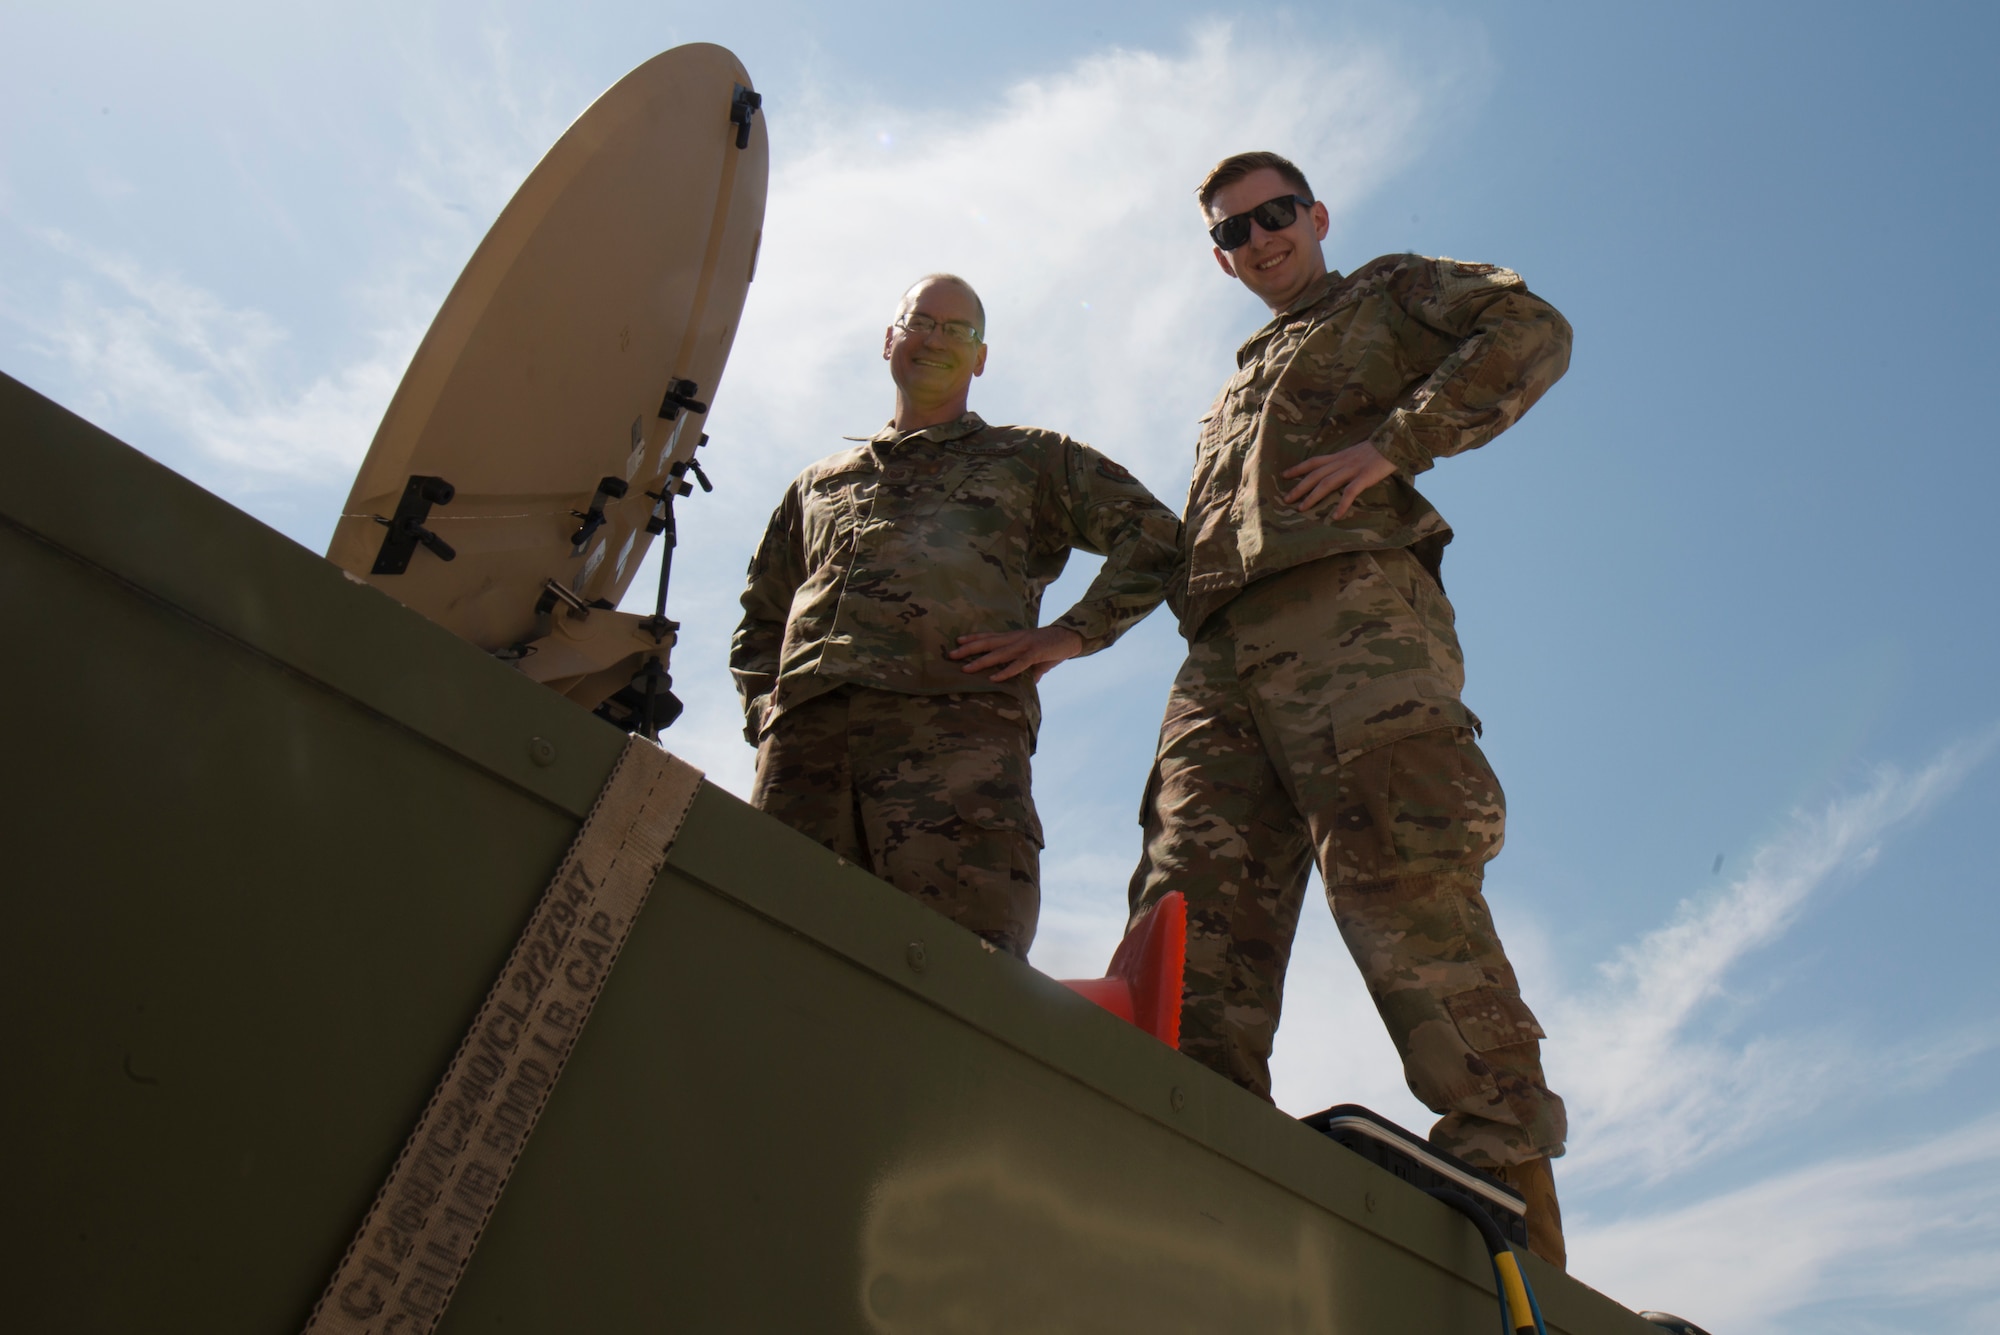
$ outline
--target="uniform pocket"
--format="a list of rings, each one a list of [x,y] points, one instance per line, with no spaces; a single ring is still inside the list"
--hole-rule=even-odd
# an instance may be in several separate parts
[[[984,457],[974,456],[957,463],[938,487],[938,507],[948,502],[953,506],[954,536],[979,547],[999,550],[1009,545],[1025,548],[1033,536],[1039,475],[1030,462],[1014,456]]]
[[[1448,627],[1455,623],[1455,610],[1443,592],[1441,585],[1415,554],[1405,547],[1369,551],[1363,554],[1375,565],[1389,585],[1419,621],[1432,625],[1440,622]]]
[[[1337,614],[1329,619],[1330,644],[1312,660],[1328,663],[1339,686],[1329,701],[1338,764],[1349,764],[1360,755],[1409,736],[1442,728],[1472,728],[1471,716],[1459,698],[1463,683],[1463,666],[1447,603],[1428,576],[1406,551],[1360,551],[1343,558],[1356,563],[1357,576],[1340,587]]]
[[[1044,834],[1031,796],[1024,791],[1019,800],[987,794],[974,788],[953,793],[953,805],[960,822],[973,829],[994,832],[1009,832],[1026,836],[1038,850],[1044,846]]]
[[[871,466],[855,466],[816,478],[803,499],[805,539],[809,565],[816,567],[855,530],[872,498],[877,475]]]
[[[1481,987],[1446,997],[1445,1004],[1467,1046],[1476,1053],[1543,1039],[1546,1035],[1535,1016],[1517,993],[1496,987]]]
[[[1455,694],[1464,688],[1464,662],[1462,648],[1456,632],[1455,609],[1438,581],[1415,554],[1406,549],[1372,553],[1410,606],[1418,625],[1430,643],[1434,664],[1451,684]]]
[[[952,708],[957,732],[953,753],[940,770],[956,817],[968,831],[1013,832],[1024,836],[1040,849],[1045,839],[1032,797],[1031,739],[1025,706],[1013,696],[998,692],[972,692],[959,697]]]

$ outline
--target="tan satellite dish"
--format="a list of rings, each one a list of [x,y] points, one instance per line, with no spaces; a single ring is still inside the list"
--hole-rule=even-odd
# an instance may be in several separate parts
[[[672,543],[672,499],[702,475],[694,458],[754,271],[767,188],[768,142],[747,72],[724,47],[697,43],[672,49],[639,66],[595,101],[548,151],[501,213],[443,303],[387,410],[337,526],[327,556],[346,571],[581,703],[649,734],[679,711],[665,673],[675,625],[664,617],[665,571],[654,617],[615,612],[655,534]]]

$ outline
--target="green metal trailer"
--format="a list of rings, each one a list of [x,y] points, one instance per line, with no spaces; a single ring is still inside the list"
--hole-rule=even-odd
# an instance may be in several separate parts
[[[9,963],[0,982],[15,1052],[4,1107],[7,1328],[22,1331],[280,1331],[301,1326],[622,747],[624,734],[19,384],[0,376],[0,586],[12,635],[0,661],[15,774],[7,800]],[[1451,1210],[706,783],[442,1323],[446,1331],[591,1332],[1488,1332],[1499,1310],[1479,1235]],[[1549,1329],[1577,1335],[1658,1335],[1627,1308],[1526,1257]]]

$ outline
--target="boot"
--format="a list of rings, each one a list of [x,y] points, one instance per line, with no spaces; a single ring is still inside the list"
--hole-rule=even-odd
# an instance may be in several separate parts
[[[1551,1161],[1543,1157],[1504,1167],[1489,1168],[1485,1170],[1524,1197],[1526,1204],[1527,1247],[1530,1251],[1559,1270],[1566,1270],[1566,1250],[1562,1231],[1560,1207],[1553,1180]]]

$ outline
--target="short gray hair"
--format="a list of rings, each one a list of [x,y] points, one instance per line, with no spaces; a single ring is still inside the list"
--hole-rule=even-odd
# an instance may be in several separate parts
[[[986,315],[983,302],[976,289],[964,277],[948,272],[936,272],[923,276],[906,288],[898,305],[896,314],[898,318],[910,308],[912,295],[923,287],[935,283],[950,283],[959,287],[971,297],[977,309],[981,334],[985,333]]]

